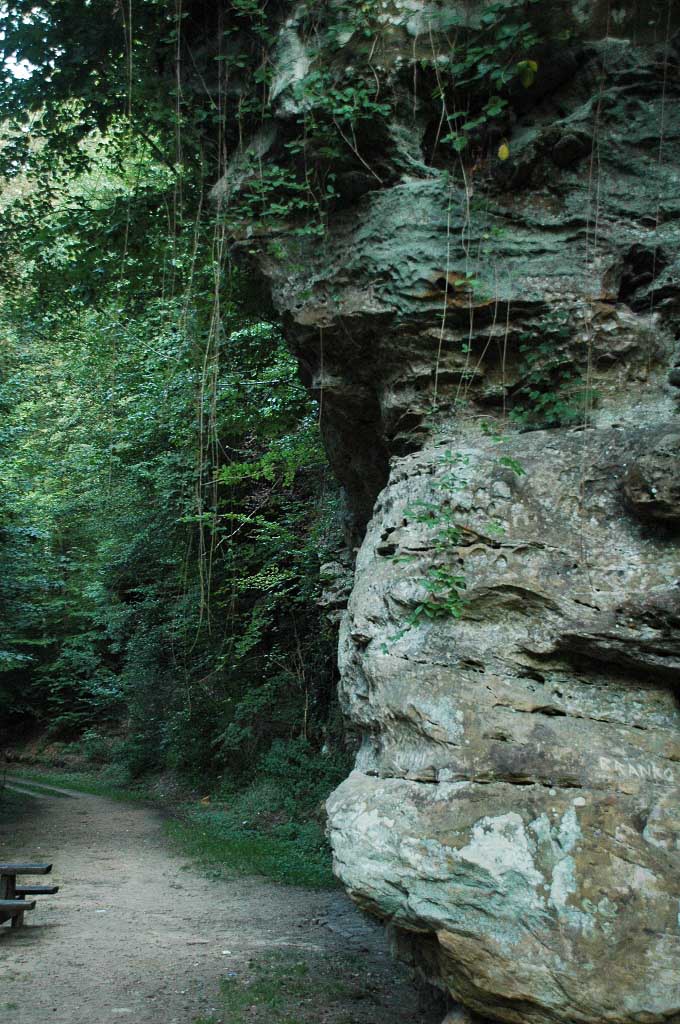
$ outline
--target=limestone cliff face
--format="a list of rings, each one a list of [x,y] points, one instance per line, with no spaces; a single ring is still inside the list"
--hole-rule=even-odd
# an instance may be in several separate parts
[[[342,705],[362,740],[354,772],[328,801],[336,871],[357,903],[389,922],[398,950],[466,1006],[492,1018],[520,1022],[680,1022],[680,390],[680,47],[676,4],[551,2],[525,6],[539,36],[531,51],[539,68],[531,87],[511,87],[503,123],[459,156],[441,154],[430,69],[451,50],[451,12],[478,26],[484,4],[385,4],[377,37],[335,32],[327,63],[338,71],[363,57],[393,109],[385,124],[360,125],[336,174],[337,192],[324,237],[311,242],[287,229],[247,243],[253,264],[267,284],[308,383],[318,393],[329,454],[353,511],[355,537],[365,531],[340,641]],[[301,110],[297,84],[325,57],[323,23],[310,43],[293,8],[277,43],[272,119],[249,152],[266,161]],[[222,189],[238,188],[244,174],[242,153]]]

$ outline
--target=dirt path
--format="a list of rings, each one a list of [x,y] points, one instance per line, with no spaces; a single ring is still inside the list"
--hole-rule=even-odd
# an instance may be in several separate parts
[[[366,924],[343,895],[278,886],[259,879],[209,880],[168,847],[158,811],[87,795],[43,792],[40,797],[25,795],[20,813],[0,813],[0,860],[51,860],[54,864],[52,880],[62,888],[57,896],[40,898],[23,931],[0,925],[0,1018],[19,1024],[97,1024],[127,1018],[135,1024],[188,1024],[195,1021],[223,1022],[263,1019],[256,1004],[230,1014],[220,993],[220,983],[243,985],[247,994],[253,975],[269,957],[284,965],[291,956],[310,977],[319,976],[318,991],[322,993],[328,977],[350,978],[345,994],[334,993],[332,1008],[313,1008],[306,988],[296,992],[297,1007],[284,1006],[290,1022],[325,1021],[352,1024],[428,1024],[439,1019],[419,1009],[416,991],[386,954],[381,932]]]

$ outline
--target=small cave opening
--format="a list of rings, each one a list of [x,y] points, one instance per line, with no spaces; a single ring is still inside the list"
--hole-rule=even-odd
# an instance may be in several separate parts
[[[668,259],[661,247],[635,244],[628,251],[623,258],[620,274],[617,299],[635,310],[640,308],[648,298],[642,291],[655,280],[667,265]]]

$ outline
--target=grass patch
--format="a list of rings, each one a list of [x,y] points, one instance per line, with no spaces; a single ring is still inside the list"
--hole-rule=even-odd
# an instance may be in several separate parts
[[[250,1024],[255,1021],[270,1024],[317,1024],[320,1020],[341,1024],[370,1024],[375,1021],[375,1012],[380,1002],[371,974],[360,962],[348,959],[340,966],[319,958],[302,960],[277,954],[253,964],[246,976],[227,977],[221,982],[219,1014],[195,1019],[195,1024]]]
[[[229,815],[191,810],[187,820],[173,821],[166,824],[167,832],[180,849],[203,867],[210,869],[217,874],[260,875],[281,883],[316,889],[334,888],[338,885],[331,871],[331,855],[320,827],[308,825],[300,828],[303,834],[288,838],[279,837],[275,834],[247,830],[234,825]]]
[[[64,789],[101,796],[120,801],[148,801],[150,797],[148,787],[141,783],[136,784],[132,782],[126,770],[116,766],[109,766],[99,771],[44,771],[34,772],[22,770],[18,771],[12,770],[7,776],[7,782],[26,783],[30,785],[31,782],[58,787]]]
[[[332,875],[330,851],[325,836],[325,799],[331,791],[348,773],[350,760],[344,755],[323,755],[315,752],[304,740],[276,741],[268,753],[261,758],[249,784],[240,787],[229,781],[224,781],[207,804],[192,805],[184,822],[169,825],[170,833],[186,852],[206,867],[228,873],[261,875],[282,883],[317,889],[335,888],[338,884]]]
[[[22,809],[25,804],[25,798],[20,794],[14,792],[9,789],[5,788],[4,784],[0,782],[0,811],[4,814],[8,812],[14,812]]]

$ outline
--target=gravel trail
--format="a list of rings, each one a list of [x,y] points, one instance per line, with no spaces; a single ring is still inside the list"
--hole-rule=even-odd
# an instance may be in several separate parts
[[[0,811],[0,860],[42,860],[54,862],[52,881],[62,887],[56,896],[40,897],[23,930],[0,925],[0,1019],[17,1024],[100,1024],[121,1018],[140,1024],[190,1024],[198,1018],[222,1020],[218,992],[221,978],[247,976],[248,968],[262,956],[280,951],[326,963],[341,974],[350,962],[369,964],[374,980],[370,1019],[376,1024],[427,1024],[432,1018],[419,1008],[416,993],[403,972],[387,956],[382,931],[364,920],[343,894],[315,892],[277,885],[258,878],[209,879],[173,850],[164,836],[162,815],[154,809],[16,780],[10,783],[25,799],[19,814]],[[364,1022],[366,1012],[352,1003],[337,1020]]]

